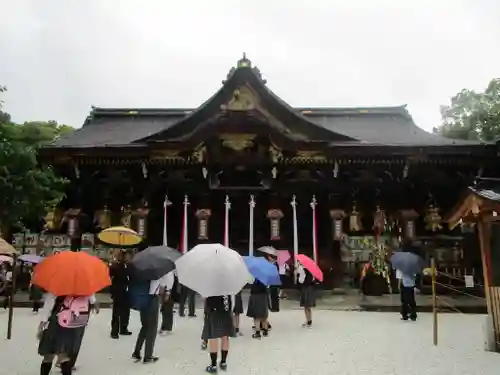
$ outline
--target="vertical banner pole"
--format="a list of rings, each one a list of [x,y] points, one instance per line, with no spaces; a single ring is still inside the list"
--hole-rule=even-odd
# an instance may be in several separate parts
[[[167,207],[172,204],[168,199],[168,197],[169,196],[165,195],[164,206],[164,214],[163,233],[163,245],[166,246],[168,245],[167,224]]]
[[[250,195],[249,208],[249,256],[253,256],[254,250],[254,209],[256,204],[255,202],[254,195]]]
[[[231,204],[228,195],[226,195],[225,200],[225,213],[224,232],[224,246],[229,247],[229,212]]]
[[[294,194],[290,203],[292,207],[293,215],[293,249],[295,266],[294,268],[295,272],[294,283],[297,283],[297,263],[296,265],[297,260],[296,260],[298,253],[298,235],[297,220],[296,205],[297,207],[296,197]]]
[[[189,196],[185,195],[183,205],[184,205],[183,214],[182,239],[181,251],[182,253],[186,253],[188,249],[188,208],[189,202],[188,197]]]
[[[316,215],[316,208],[317,202],[314,194],[313,196],[310,205],[312,209],[312,235],[313,255],[313,259],[318,265],[317,241],[317,236]]]
[[[437,306],[436,283],[436,278],[437,274],[436,269],[435,259],[433,256],[431,259],[431,275],[432,285],[431,283],[432,291],[432,300],[433,322],[433,345],[436,346],[438,345],[438,319]]]

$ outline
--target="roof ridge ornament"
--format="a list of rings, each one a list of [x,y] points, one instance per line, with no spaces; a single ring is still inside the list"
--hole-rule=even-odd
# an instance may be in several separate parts
[[[248,68],[251,69],[254,74],[261,80],[264,85],[268,82],[264,79],[263,79],[262,75],[258,67],[254,66],[252,66],[252,62],[251,61],[247,56],[245,52],[243,52],[242,58],[237,61],[236,67],[232,67],[228,73],[225,80],[222,81],[222,84],[225,84],[238,69]]]
[[[250,68],[252,67],[252,63],[251,62],[247,57],[245,52],[243,52],[243,56],[242,57],[237,63],[237,69],[242,68]]]

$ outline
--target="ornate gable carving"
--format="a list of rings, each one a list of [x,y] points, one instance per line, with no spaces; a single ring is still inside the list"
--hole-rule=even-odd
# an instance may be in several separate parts
[[[257,108],[259,103],[259,99],[255,92],[248,86],[244,85],[233,91],[232,97],[228,103],[221,105],[221,109],[224,111],[249,111]]]

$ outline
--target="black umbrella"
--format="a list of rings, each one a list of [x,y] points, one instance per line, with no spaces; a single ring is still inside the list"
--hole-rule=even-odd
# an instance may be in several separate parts
[[[135,255],[131,261],[130,264],[132,268],[132,274],[133,276],[143,280],[156,280],[160,278],[175,269],[175,261],[183,255],[178,251],[167,246],[152,246],[154,247],[149,247]]]

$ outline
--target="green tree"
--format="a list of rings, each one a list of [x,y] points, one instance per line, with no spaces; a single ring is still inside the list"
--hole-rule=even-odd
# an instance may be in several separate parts
[[[47,207],[51,206],[62,199],[64,195],[64,186],[66,181],[55,174],[51,167],[42,165],[37,162],[37,147],[42,143],[48,140],[45,133],[40,132],[38,138],[34,136],[37,132],[30,133],[27,129],[34,130],[31,126],[24,128],[25,125],[17,125],[12,123],[8,114],[2,111],[2,103],[0,100],[0,227],[4,229],[22,225],[25,221],[32,221],[43,216]],[[0,86],[0,92],[4,92],[5,88]],[[58,128],[57,124],[51,126]]]
[[[441,114],[443,122],[439,127],[433,129],[434,133],[450,138],[468,140],[494,141],[500,138],[500,78],[491,80],[484,92],[476,92],[472,90],[464,89],[452,98],[449,105],[441,107]]]

